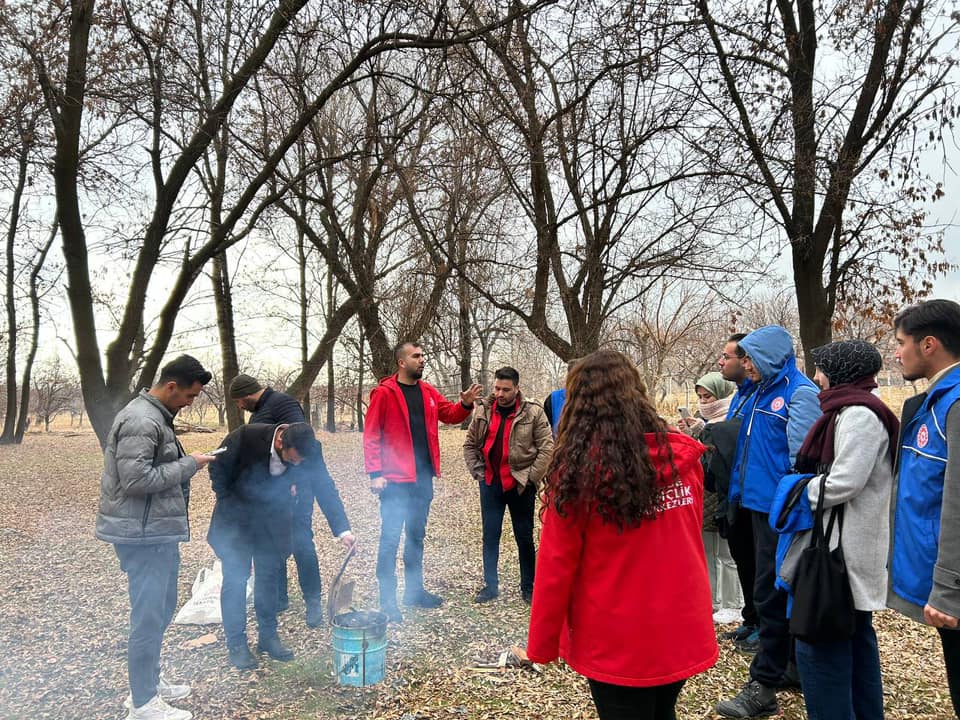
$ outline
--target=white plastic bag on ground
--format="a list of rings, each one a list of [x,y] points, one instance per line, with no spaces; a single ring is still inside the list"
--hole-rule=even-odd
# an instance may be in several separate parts
[[[212,568],[201,568],[192,586],[191,597],[183,606],[173,620],[173,624],[190,625],[198,625],[221,624],[222,620],[220,604],[220,595],[223,577],[221,564],[220,560],[216,560]],[[246,596],[248,604],[252,602],[254,577],[252,571],[247,583]]]

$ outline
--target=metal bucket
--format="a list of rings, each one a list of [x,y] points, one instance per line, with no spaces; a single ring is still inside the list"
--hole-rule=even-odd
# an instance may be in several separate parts
[[[359,687],[375,684],[383,680],[385,676],[386,634],[387,617],[384,613],[375,611],[354,611],[337,615],[332,621],[334,657],[338,684]]]

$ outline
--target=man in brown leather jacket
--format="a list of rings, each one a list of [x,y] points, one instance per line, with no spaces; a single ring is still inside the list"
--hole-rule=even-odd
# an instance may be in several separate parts
[[[474,413],[464,445],[464,457],[468,469],[479,485],[482,519],[484,586],[476,595],[475,601],[481,603],[495,599],[499,594],[497,565],[504,512],[509,509],[519,555],[521,593],[525,602],[530,603],[532,598],[535,562],[535,551],[533,539],[534,511],[538,484],[546,472],[553,448],[552,430],[542,407],[537,403],[522,397],[519,388],[519,374],[514,368],[504,367],[496,371],[493,393],[480,403]]]

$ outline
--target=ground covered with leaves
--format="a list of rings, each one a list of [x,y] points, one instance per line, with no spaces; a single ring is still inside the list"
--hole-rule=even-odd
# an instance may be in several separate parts
[[[476,489],[463,468],[460,430],[441,431],[444,478],[438,485],[428,528],[425,566],[428,587],[447,598],[441,610],[407,611],[405,624],[388,628],[387,677],[383,683],[364,689],[341,688],[334,683],[330,627],[309,630],[304,624],[302,598],[294,586],[295,566],[291,560],[291,609],[281,616],[281,637],[297,654],[289,664],[266,661],[254,672],[240,672],[228,667],[221,627],[172,626],[165,639],[163,662],[167,676],[193,685],[193,695],[178,704],[192,711],[195,718],[280,719],[309,718],[419,720],[511,718],[595,718],[585,680],[558,663],[538,672],[520,668],[488,668],[512,645],[525,645],[529,609],[520,599],[515,545],[506,519],[501,560],[501,596],[496,602],[476,606],[472,597],[482,584],[479,504]],[[111,547],[93,538],[102,457],[93,434],[29,434],[21,447],[0,446],[0,628],[0,718],[122,718],[126,692],[125,643],[128,630],[126,584]],[[938,639],[934,631],[887,612],[877,614],[888,718],[948,718],[951,714]],[[347,572],[357,582],[354,603],[359,609],[376,606],[375,559],[379,525],[378,504],[367,488],[358,433],[323,436],[328,462],[361,545]],[[718,666],[688,682],[680,699],[679,718],[711,718],[715,702],[736,692],[745,679],[750,658],[724,644]],[[181,546],[180,600],[185,602],[198,569],[213,562],[214,556],[204,539],[214,499],[204,470],[195,477],[191,501],[193,541]],[[319,512],[314,520],[324,582],[334,575],[343,556]],[[801,696],[780,693],[783,718],[805,718]],[[182,438],[189,452],[218,445],[220,435],[192,434]],[[217,639],[205,646],[192,642],[212,632]]]

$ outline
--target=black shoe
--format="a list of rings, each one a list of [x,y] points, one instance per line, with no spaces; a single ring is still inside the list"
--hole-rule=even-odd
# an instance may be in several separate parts
[[[401,612],[395,603],[388,603],[386,604],[382,604],[380,610],[387,616],[388,622],[396,624],[403,624],[403,617]]]
[[[265,652],[273,659],[284,662],[292,660],[294,656],[293,652],[284,646],[277,635],[271,635],[259,639],[257,648],[259,652]]]
[[[314,600],[306,600],[306,627],[313,628],[321,627],[324,623],[324,614],[322,605],[319,599]]]
[[[439,608],[443,602],[443,598],[438,595],[429,592],[425,590],[421,590],[420,592],[410,596],[405,594],[403,602],[405,606],[412,607],[418,607],[430,609]]]
[[[750,654],[755,654],[760,650],[759,630],[758,628],[754,628],[753,632],[747,637],[741,640],[734,641],[734,645],[736,649],[742,652]]]
[[[725,632],[720,635],[721,638],[736,641],[742,640],[747,638],[756,630],[756,626],[744,623],[733,630]]]
[[[479,591],[478,591],[474,599],[474,603],[485,603],[496,599],[499,595],[498,589],[494,589],[489,586],[485,586]]]
[[[740,693],[734,698],[720,702],[717,706],[716,712],[724,717],[735,718],[756,718],[772,716],[779,714],[779,708],[775,691],[755,680],[751,680],[744,685]]]
[[[241,670],[247,670],[257,668],[259,664],[257,659],[251,652],[247,644],[244,644],[231,647],[228,647],[228,659],[231,665]]]
[[[529,590],[521,590],[522,600],[528,605],[532,605],[533,593],[533,589]]]

